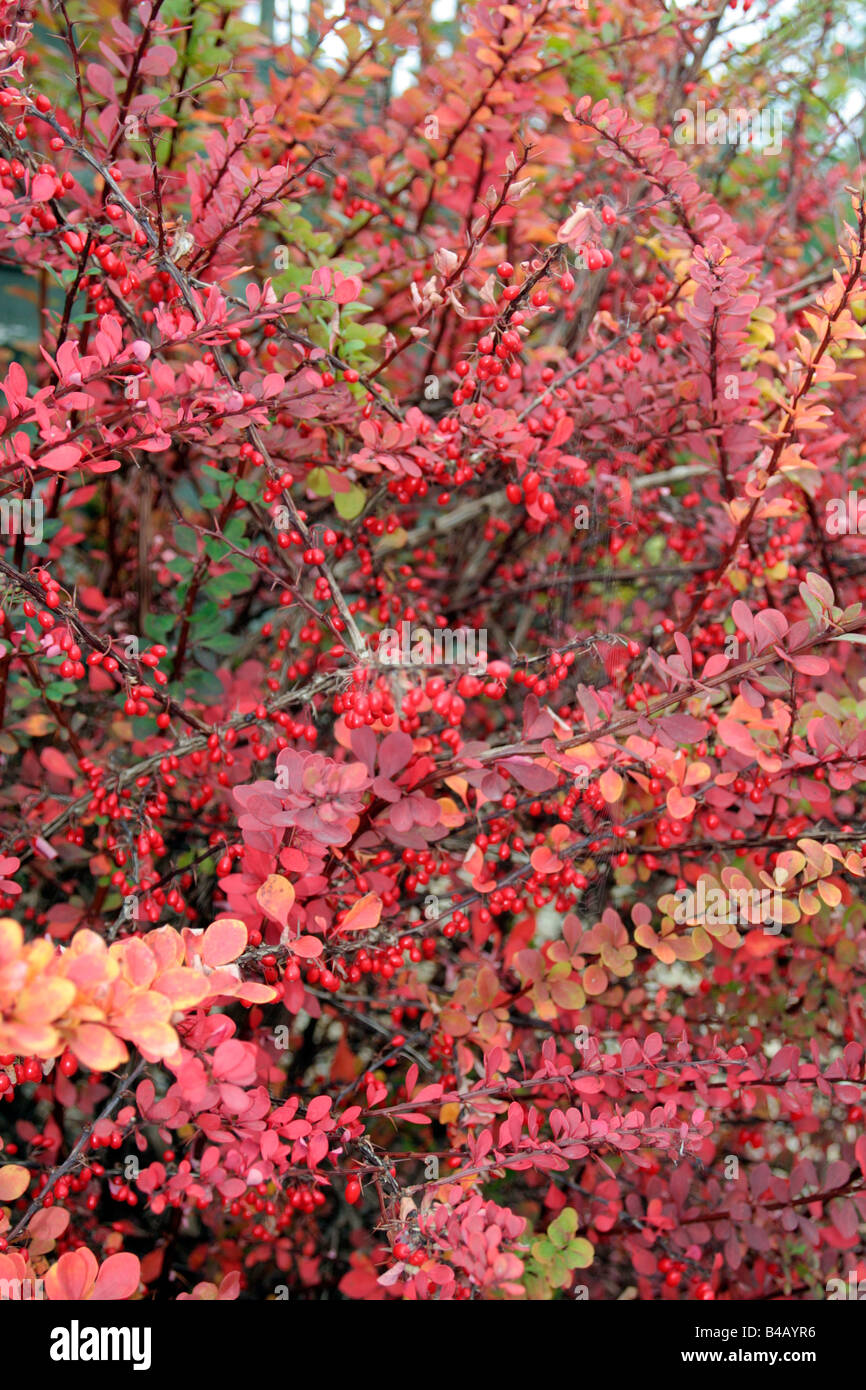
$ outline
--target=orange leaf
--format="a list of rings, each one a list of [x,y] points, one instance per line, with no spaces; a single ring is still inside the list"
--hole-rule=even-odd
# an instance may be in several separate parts
[[[71,1214],[66,1210],[57,1206],[37,1211],[31,1220],[27,1229],[28,1238],[33,1241],[37,1241],[45,1247],[46,1242],[53,1242],[61,1236],[69,1224]]]
[[[563,866],[562,861],[546,846],[535,847],[530,857],[531,866],[535,872],[543,875],[557,873]]]
[[[696,800],[689,796],[683,796],[678,787],[671,787],[667,794],[666,803],[668,811],[675,820],[687,819],[692,814],[696,807]]]
[[[279,992],[275,987],[248,981],[244,981],[236,986],[233,996],[249,1004],[273,1003],[279,996]]]
[[[587,967],[583,974],[583,986],[588,995],[600,995],[606,990],[608,983],[607,974],[601,966],[594,964]]]
[[[223,965],[233,961],[240,955],[247,945],[247,928],[241,920],[228,918],[216,921],[205,932],[201,951],[202,959],[207,965],[213,967]]]
[[[100,1024],[86,1023],[79,1026],[70,1041],[70,1048],[80,1062],[91,1070],[103,1072],[113,1070],[127,1060],[127,1049],[119,1038],[106,1027]]]
[[[577,979],[561,980],[556,979],[549,985],[552,998],[559,1008],[571,1010],[584,1008],[585,1000],[585,992],[580,983]]]
[[[264,914],[285,928],[289,913],[295,901],[295,891],[290,881],[281,875],[273,874],[267,877],[256,893],[256,899]]]
[[[66,1301],[78,1301],[86,1298],[95,1280],[98,1269],[97,1259],[85,1245],[77,1250],[64,1253],[57,1262],[47,1272],[44,1279],[44,1288],[49,1300]]]
[[[150,1024],[167,1021],[171,1017],[172,1008],[170,1000],[163,994],[153,991],[141,991],[131,996],[123,1008],[122,1015],[122,1024],[118,1023],[118,1030],[131,1038],[138,1029]]]
[[[14,1201],[25,1193],[30,1183],[31,1175],[28,1169],[20,1165],[8,1164],[0,1169],[0,1201]]]
[[[138,938],[133,938],[119,944],[119,951],[123,964],[124,973],[129,982],[138,988],[147,989],[152,983],[157,972],[157,961],[152,951]]]
[[[179,967],[162,973],[154,985],[154,990],[167,997],[174,1008],[178,1010],[192,1008],[203,1000],[209,993],[208,980],[194,970]]]
[[[369,930],[377,926],[381,917],[382,901],[376,893],[371,892],[366,894],[351,907],[340,925],[340,930],[350,930],[354,931]]]
[[[71,981],[58,978],[43,978],[21,991],[16,1002],[16,1013],[21,1020],[33,1025],[48,1023],[52,1022],[66,1012],[76,997],[76,987]]]
[[[612,804],[618,801],[623,792],[623,781],[620,775],[613,769],[609,769],[604,772],[599,780],[599,787],[606,802]]]
[[[749,956],[759,958],[773,954],[784,944],[779,938],[759,929],[755,929],[747,933],[744,939],[743,945],[746,952]]]
[[[20,1055],[31,1055],[43,1058],[54,1056],[58,1051],[59,1035],[54,1027],[12,1022],[0,1030],[4,1044],[10,1052],[16,1052]]]
[[[146,1023],[134,1030],[133,1040],[147,1061],[157,1061],[170,1056],[177,1052],[179,1045],[178,1037],[173,1027],[165,1022],[154,1021]]]
[[[110,1256],[101,1266],[91,1296],[94,1301],[115,1301],[127,1299],[138,1290],[140,1279],[140,1264],[138,1258],[130,1253],[122,1252]]]

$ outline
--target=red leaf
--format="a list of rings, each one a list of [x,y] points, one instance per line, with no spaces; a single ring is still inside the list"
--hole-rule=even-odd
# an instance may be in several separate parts
[[[316,937],[308,935],[304,935],[287,942],[288,947],[294,954],[307,959],[314,959],[321,955],[324,949],[322,941]]]
[[[59,472],[67,471],[78,464],[83,453],[77,446],[69,445],[61,445],[40,456],[37,461],[39,466]]]

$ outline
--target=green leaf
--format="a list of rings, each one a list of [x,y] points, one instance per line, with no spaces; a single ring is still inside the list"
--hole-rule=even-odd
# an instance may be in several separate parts
[[[222,611],[217,603],[213,601],[203,603],[196,611],[192,621],[197,639],[214,631],[220,630],[224,625],[224,619]]]
[[[568,1283],[570,1279],[570,1273],[567,1267],[558,1254],[547,1268],[547,1275],[551,1283],[555,1287],[562,1287]]]
[[[46,684],[45,693],[48,698],[57,701],[61,701],[67,696],[75,694],[79,691],[76,683],[65,680],[59,679]]]
[[[327,470],[320,467],[316,467],[311,470],[307,477],[306,482],[310,490],[317,496],[326,496],[330,494],[332,490],[331,481]]]
[[[196,531],[185,525],[177,525],[174,530],[172,536],[173,543],[176,548],[187,550],[193,555],[197,555],[198,551],[198,535]]]
[[[584,1238],[580,1237],[571,1242],[565,1257],[570,1269],[587,1268],[592,1264],[594,1257],[594,1247],[591,1242]]]
[[[238,646],[238,640],[235,635],[228,633],[219,633],[199,641],[197,645],[205,647],[209,650],[221,653],[230,654],[236,651]]]
[[[811,615],[818,621],[822,620],[823,616],[823,609],[815,596],[802,585],[800,591],[804,602]]]
[[[195,694],[205,701],[216,700],[224,695],[223,687],[221,682],[213,673],[200,669],[190,671],[184,683],[191,688]]]
[[[184,603],[188,590],[188,586],[186,582],[192,575],[194,568],[193,562],[183,557],[177,557],[171,561],[172,572],[177,575],[181,582],[175,591],[175,597],[180,606]]]
[[[567,1206],[550,1225],[547,1232],[548,1238],[558,1249],[564,1249],[569,1243],[577,1229],[578,1221],[575,1209]]]
[[[366,493],[360,486],[353,484],[348,492],[334,492],[334,507],[338,514],[345,520],[351,520],[358,516],[363,511],[366,501]]]
[[[246,576],[236,571],[232,572],[213,578],[204,588],[209,597],[219,600],[230,598],[246,590]]]

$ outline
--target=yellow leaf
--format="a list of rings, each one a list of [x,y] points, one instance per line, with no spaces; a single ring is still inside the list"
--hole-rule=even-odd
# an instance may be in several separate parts
[[[469,785],[467,781],[463,778],[456,775],[451,777],[445,778],[445,785],[455,792],[464,802],[466,802]]]
[[[23,931],[18,922],[11,918],[1,918],[0,923],[0,965],[11,962],[18,956],[22,949],[24,938]]]
[[[53,726],[50,718],[46,715],[37,713],[30,716],[23,721],[21,727],[26,734],[32,737],[43,737],[50,732]]]
[[[465,819],[452,798],[448,797],[437,798],[437,803],[440,808],[440,820],[441,824],[451,827],[459,827],[463,825]]]

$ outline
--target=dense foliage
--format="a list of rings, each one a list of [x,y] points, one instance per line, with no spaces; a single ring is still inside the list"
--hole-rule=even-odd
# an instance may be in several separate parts
[[[862,64],[862,11],[803,0],[658,7],[643,0],[467,2],[447,21],[425,0],[312,1],[300,33],[229,0],[0,0],[0,275],[6,309],[0,356],[0,710],[0,1282],[55,1298],[660,1299],[826,1298],[831,1280],[866,1275],[866,1133],[863,1116],[866,826],[866,526],[856,492],[866,469],[864,210],[849,62]]]

